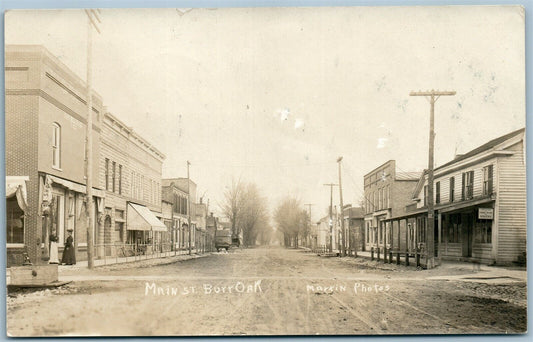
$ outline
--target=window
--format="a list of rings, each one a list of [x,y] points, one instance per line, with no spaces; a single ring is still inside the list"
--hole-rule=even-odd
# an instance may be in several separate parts
[[[435,201],[437,204],[440,203],[440,181],[438,182],[436,182],[436,199]]]
[[[383,189],[379,189],[378,192],[378,208],[380,211],[383,207],[382,199],[383,195]]]
[[[52,145],[52,151],[53,157],[52,166],[56,168],[60,168],[61,166],[61,128],[59,124],[55,123],[53,123]]]
[[[107,157],[105,160],[105,189],[108,190],[109,190],[109,160]]]
[[[474,171],[470,171],[462,174],[462,199],[465,200],[472,199],[473,197],[473,189]]]
[[[385,208],[390,208],[390,185],[387,185],[386,189],[386,193],[385,200],[386,198],[385,204]]]
[[[119,242],[123,242],[123,229],[124,223],[122,222],[115,222],[115,231],[117,232],[118,236]]]
[[[477,219],[475,225],[475,239],[474,237],[475,242],[480,243],[491,243],[492,241],[492,220],[489,220]]]
[[[452,202],[456,199],[454,198],[455,182],[455,178],[453,177],[451,177],[449,181],[450,186],[449,195],[449,201]]]
[[[6,199],[6,213],[7,225],[6,229],[7,233],[6,240],[7,243],[24,243],[24,213],[18,204],[16,196]]]
[[[493,165],[489,165],[483,168],[483,194],[486,195],[491,195],[493,190]]]
[[[140,200],[144,200],[144,176],[142,175],[140,175],[139,180],[140,193],[139,198]]]
[[[121,194],[122,194],[122,165],[119,165],[118,170],[118,193]]]
[[[51,208],[53,209],[50,214],[49,218],[51,225],[51,232],[55,231],[56,235],[59,239],[58,244],[62,245],[66,239],[65,224],[64,226],[65,221],[64,212],[64,195],[59,193],[52,193],[52,199]]]
[[[428,193],[428,188],[426,184],[424,187],[424,206],[427,206],[428,205],[427,201],[428,203],[427,199]]]
[[[460,243],[461,216],[460,213],[459,215],[451,215],[446,219],[445,220],[447,226],[448,240],[449,243]]]
[[[116,163],[114,160],[112,163],[112,191],[115,192],[116,190]]]

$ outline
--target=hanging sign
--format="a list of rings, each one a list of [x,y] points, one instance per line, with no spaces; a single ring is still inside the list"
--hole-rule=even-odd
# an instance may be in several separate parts
[[[478,219],[485,219],[492,220],[494,216],[494,209],[492,208],[478,208]]]

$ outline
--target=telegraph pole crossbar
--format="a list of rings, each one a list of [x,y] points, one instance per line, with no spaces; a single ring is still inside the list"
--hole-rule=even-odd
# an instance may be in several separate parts
[[[409,96],[420,96],[429,97],[430,107],[430,121],[429,144],[428,173],[428,196],[427,201],[428,215],[428,219],[426,239],[426,252],[427,268],[430,269],[435,267],[435,246],[434,239],[435,229],[434,220],[434,183],[434,140],[435,136],[434,127],[434,106],[436,101],[442,96],[453,96],[457,93],[454,91],[439,91],[432,90],[430,91],[426,91],[410,92]]]

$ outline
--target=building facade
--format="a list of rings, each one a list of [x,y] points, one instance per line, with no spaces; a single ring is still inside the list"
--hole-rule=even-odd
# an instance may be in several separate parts
[[[106,111],[103,117],[100,150],[98,179],[101,188],[105,189],[106,195],[104,211],[99,218],[101,224],[95,241],[98,251],[97,255],[101,256],[105,251],[106,255],[114,255],[119,245],[126,244],[130,245],[137,244],[143,245],[161,243],[168,232],[166,227],[162,222],[162,164],[165,158],[164,154],[126,125],[114,115]]]
[[[187,182],[187,178],[171,178],[162,180],[162,195],[164,200],[172,204],[173,218],[173,232],[171,235],[171,240],[175,249],[189,249],[189,240],[191,244],[191,248],[195,246],[196,234],[196,221],[194,200],[196,196],[196,184],[192,181]],[[190,206],[191,213],[191,230],[189,230],[188,220],[189,218],[188,212]],[[189,199],[188,192],[190,192],[191,204],[188,203]]]
[[[527,214],[526,201],[525,129],[520,129],[490,141],[483,145],[439,167],[434,170],[435,236],[435,252],[437,256],[447,259],[476,261],[491,264],[508,264],[525,259],[526,247]],[[414,203],[409,208],[411,212],[427,212],[427,178],[425,173],[421,178],[413,194]],[[425,226],[421,221],[418,230],[424,230]],[[424,242],[425,236],[421,236],[419,241]]]
[[[353,207],[350,205],[346,205],[343,210],[343,215],[345,230],[345,237],[347,252],[352,255],[360,251],[365,251],[365,224],[364,220],[365,216],[364,209],[359,207]]]
[[[397,171],[395,160],[390,160],[364,175],[365,216],[365,248],[371,248],[384,247],[387,243],[385,233],[385,229],[382,222],[386,219],[405,213],[405,209],[406,205],[410,204],[410,198],[420,177],[421,172],[403,172]]]
[[[77,256],[81,258],[86,251],[87,225],[85,162],[85,142],[87,118],[86,84],[42,46],[18,45],[7,45],[5,51],[6,116],[5,121],[6,143],[6,176],[26,177],[27,207],[20,219],[9,222],[12,234],[7,236],[7,266],[23,264],[23,253],[27,253],[33,264],[48,263],[49,238],[51,234],[57,235],[60,255],[69,229],[73,230]],[[99,155],[99,141],[102,128],[103,110],[101,97],[93,92],[92,158],[97,162]],[[95,213],[101,212],[105,192],[94,187]],[[94,162],[92,171],[95,176],[98,172],[98,163]],[[21,214],[11,205],[10,211]],[[96,216],[93,221],[96,229]]]

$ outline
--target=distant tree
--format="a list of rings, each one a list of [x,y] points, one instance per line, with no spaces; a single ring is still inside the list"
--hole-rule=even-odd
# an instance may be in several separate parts
[[[308,212],[306,210],[302,210],[300,214],[300,225],[299,236],[301,236],[303,242],[307,242],[309,236],[311,232],[311,219]]]
[[[266,199],[261,195],[259,190],[255,184],[249,183],[235,182],[233,179],[231,187],[227,188],[224,194],[224,201],[221,207],[222,212],[230,221],[232,225],[232,236],[234,239],[239,237],[242,232],[243,245],[247,246],[251,246],[256,244],[259,233],[270,228],[268,211],[266,205]]]
[[[308,213],[302,209],[300,201],[293,197],[286,197],[278,206],[274,214],[274,220],[278,229],[283,235],[283,242],[286,247],[298,247],[300,239],[305,240],[310,232],[310,219]]]
[[[269,220],[268,213],[266,206],[266,199],[260,193],[256,185],[251,183],[245,185],[242,195],[242,207],[240,211],[240,216],[237,221],[239,228],[239,230],[243,232],[243,242],[245,246],[251,246],[256,244],[258,234],[262,230],[267,229]]]
[[[237,224],[243,204],[243,185],[240,180],[236,181],[233,178],[232,182],[231,187],[227,187],[224,193],[224,201],[221,206],[221,210],[224,215],[230,220],[231,224],[232,238],[238,237],[239,233]]]

